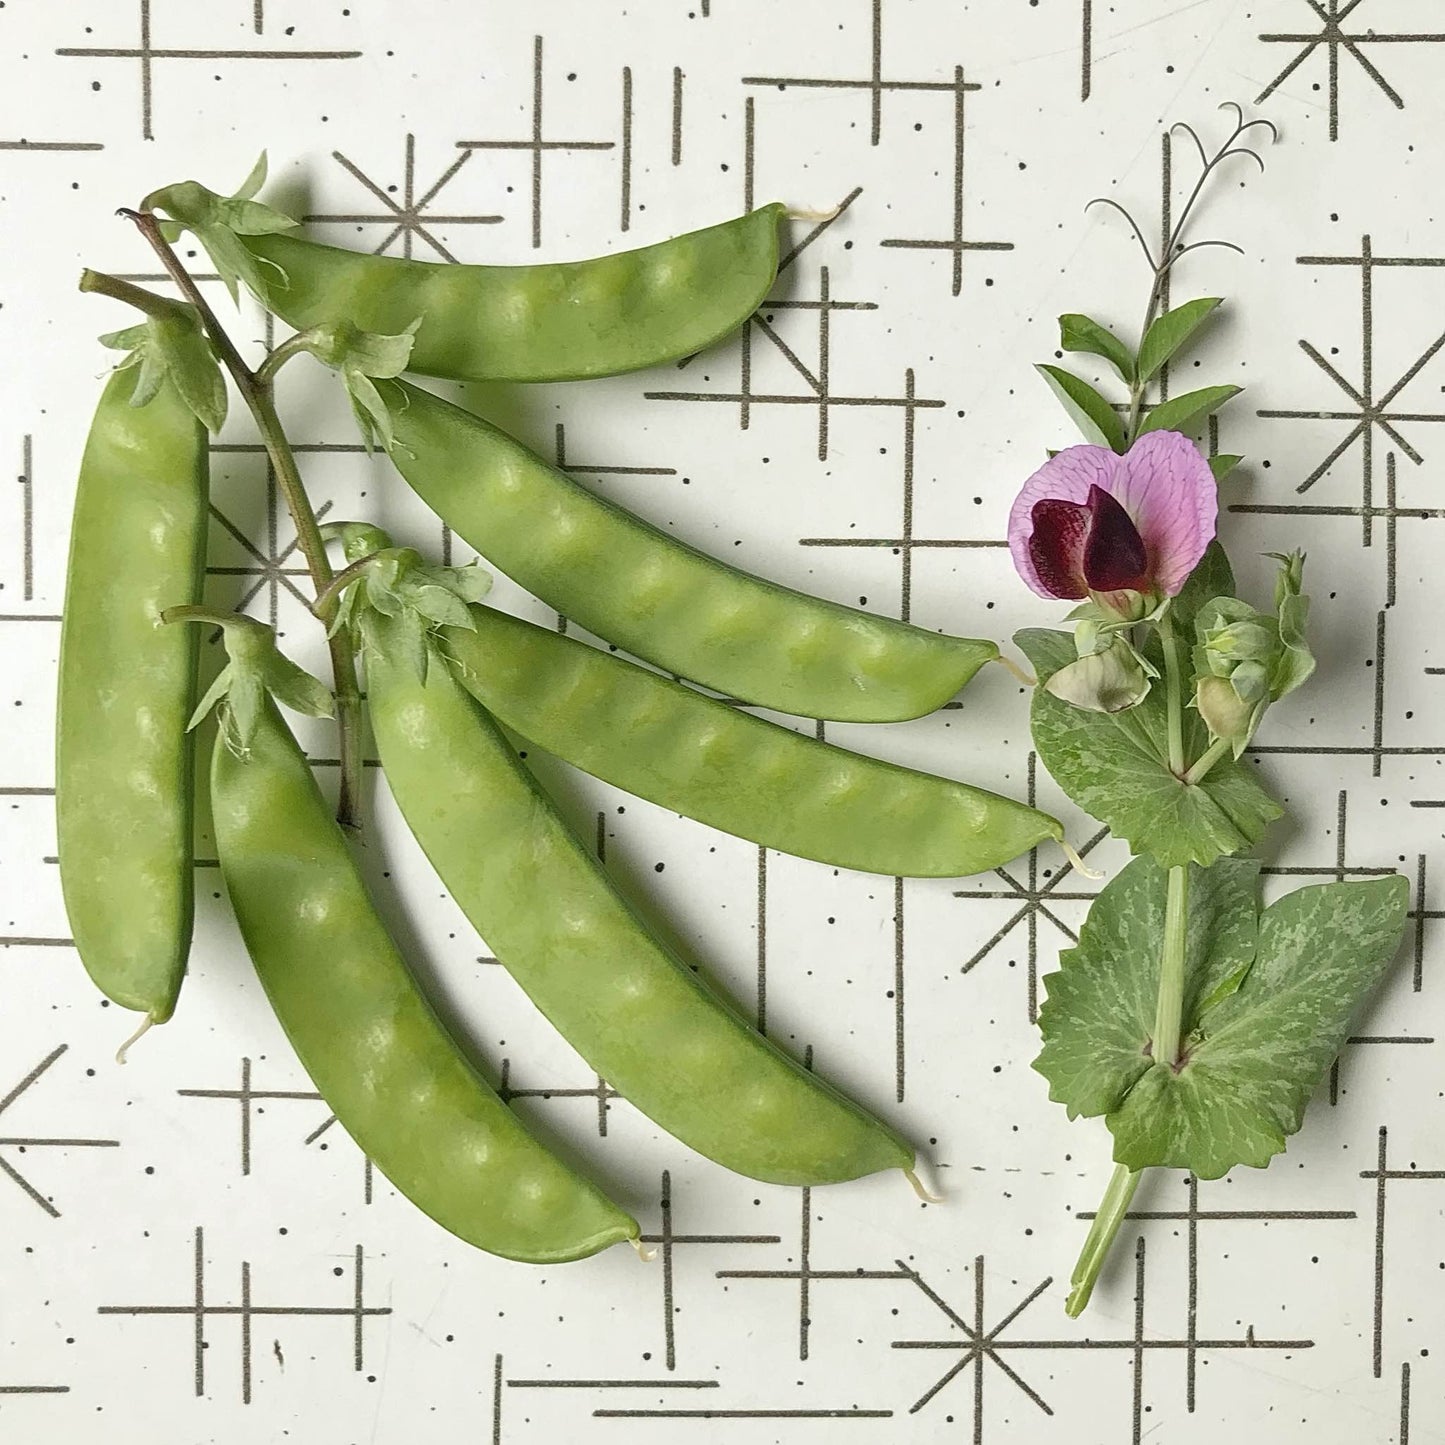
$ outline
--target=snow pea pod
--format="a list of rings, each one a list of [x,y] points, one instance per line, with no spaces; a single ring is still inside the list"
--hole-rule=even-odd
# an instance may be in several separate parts
[[[211,792],[221,870],[242,935],[276,1015],[316,1087],[356,1143],[403,1194],[446,1229],[487,1252],[531,1263],[554,1263],[582,1258],[640,1233],[636,1222],[539,1144],[473,1069],[429,1004],[376,912],[310,766],[270,698],[265,699],[244,751],[219,737],[212,756]]]
[[[748,1024],[731,1003],[649,929],[564,821],[489,715],[436,659],[423,681],[399,632],[404,622],[367,609],[360,620],[372,727],[391,793],[444,884],[502,964],[585,1061],[646,1116],[697,1151],[730,1169],[767,1182],[806,1186],[842,1181],[890,1168],[912,1169],[915,1151],[896,1133],[790,1058]]]
[[[1060,822],[1027,806],[972,786],[850,752],[736,709],[608,652],[483,606],[474,606],[474,628],[442,627],[443,648],[465,687],[507,728],[567,762],[654,803],[776,850],[843,867],[898,876],[961,876],[993,869],[1047,838],[1062,839]]]
[[[577,262],[509,266],[444,264],[347,251],[285,233],[238,237],[253,255],[272,265],[261,267],[266,305],[299,330],[344,319],[373,334],[397,334],[422,317],[408,369],[436,377],[534,382],[594,378],[641,369],[694,354],[737,329],[764,300],[778,267],[778,230],[785,208],[776,202],[730,221],[653,245]]]
[[[145,406],[131,406],[137,373],[128,369],[111,375],[99,402],[83,455],[74,507],[60,654],[57,731],[56,792],[59,868],[65,904],[78,953],[93,981],[113,1001],[161,1023],[173,1013],[188,957],[193,913],[192,756],[186,726],[194,696],[198,639],[192,630],[160,627],[160,608],[198,597],[204,564],[208,500],[208,450],[205,430],[168,380]]]
[[[415,491],[451,528],[497,568],[584,628],[655,665],[744,702],[804,716],[847,721],[894,721],[923,716],[944,704],[999,650],[993,643],[944,635],[794,591],[740,571],[690,547],[586,489],[480,418],[406,382],[382,382],[381,389],[392,410],[396,439],[393,460]]]

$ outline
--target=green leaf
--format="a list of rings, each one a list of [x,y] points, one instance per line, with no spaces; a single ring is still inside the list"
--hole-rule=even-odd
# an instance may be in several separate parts
[[[140,407],[149,403],[169,378],[186,405],[212,433],[219,432],[227,414],[228,397],[221,369],[194,308],[185,303],[169,303],[164,310],[136,326],[100,337],[103,344],[114,349],[129,349],[129,355],[117,366],[117,371],[139,366],[130,405]]]
[[[1105,326],[1085,315],[1073,313],[1059,317],[1061,348],[1066,351],[1096,355],[1108,361],[1125,383],[1132,383],[1135,375],[1135,360],[1128,347]]]
[[[1193,861],[1205,867],[1218,858],[1248,850],[1283,811],[1245,766],[1228,759],[1218,762],[1200,783],[1187,785],[1167,767],[1167,708],[1164,686],[1155,686],[1137,707],[1114,716],[1084,712],[1050,695],[1044,686],[1053,673],[1075,659],[1074,641],[1065,633],[1026,628],[1013,638],[1033,665],[1041,683],[1033,695],[1031,725],[1038,756],[1060,787],[1083,809],[1107,825],[1137,853],[1149,853],[1166,867]],[[1186,756],[1197,757],[1207,745],[1205,729],[1197,714],[1185,711]]]
[[[445,625],[457,626],[467,629],[475,629],[467,603],[446,587],[433,584],[424,584],[408,590],[407,601],[424,619],[438,626]]]
[[[1106,1121],[1115,1139],[1115,1161],[1134,1169],[1157,1165],[1189,1169],[1203,1179],[1217,1178],[1239,1163],[1262,1168],[1300,1127],[1309,1098],[1344,1043],[1358,1007],[1383,977],[1399,946],[1406,925],[1410,891],[1407,879],[1398,876],[1305,887],[1273,904],[1261,915],[1255,963],[1240,987],[1202,1019],[1185,1018],[1189,1033],[1198,1033],[1179,1068],[1151,1064]]]
[[[1204,388],[1184,394],[1161,403],[1149,411],[1139,429],[1139,435],[1164,430],[1189,434],[1199,423],[1218,410],[1243,390],[1239,386],[1224,385]]]
[[[1070,1117],[1106,1115],[1120,1106],[1131,1088],[1152,1066],[1149,1049],[1155,1018],[1165,911],[1166,873],[1153,859],[1139,858],[1129,864],[1099,892],[1080,932],[1078,945],[1060,954],[1060,969],[1046,977],[1047,999],[1038,1016],[1045,1047],[1032,1066],[1050,1082],[1050,1099],[1067,1105]],[[1186,951],[1185,1017],[1204,1012],[1204,1004],[1232,980],[1241,979],[1255,955],[1259,863],[1231,858],[1206,869],[1191,866]]]
[[[368,453],[377,445],[382,451],[390,452],[394,439],[393,423],[388,406],[372,380],[361,372],[348,368],[342,374],[354,416]]]
[[[187,732],[192,731],[200,725],[206,717],[228,693],[231,685],[233,672],[232,665],[228,662],[220,671],[195,708],[187,724]]]
[[[1108,447],[1119,453],[1126,448],[1123,422],[1108,401],[1084,381],[1061,368],[1046,364],[1036,366],[1081,432],[1087,442]]]
[[[334,715],[335,705],[332,693],[324,684],[276,649],[265,661],[263,678],[266,689],[276,700],[294,711],[313,717],[328,717]]]
[[[1207,459],[1216,482],[1221,482],[1232,473],[1243,460],[1242,455],[1228,454],[1219,454]]]
[[[251,200],[258,194],[267,179],[268,169],[268,153],[263,149],[260,153],[250,172],[235,192],[233,199]]]
[[[1143,382],[1153,378],[1222,303],[1222,298],[1205,297],[1190,301],[1158,317],[1149,327],[1140,346],[1138,369],[1138,379]]]

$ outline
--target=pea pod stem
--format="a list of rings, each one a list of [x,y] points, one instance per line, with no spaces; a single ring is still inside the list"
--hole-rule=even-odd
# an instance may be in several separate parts
[[[226,367],[257,425],[269,461],[296,531],[297,539],[317,594],[324,593],[334,574],[328,558],[317,518],[309,501],[293,453],[276,410],[270,382],[276,367],[258,373],[249,367],[170,244],[163,237],[157,217],[151,212],[122,209],[120,214],[132,221],[154,251],[186,300],[194,306],[222,364]],[[338,733],[339,781],[337,819],[346,828],[359,826],[362,769],[360,699],[352,641],[343,629],[327,639],[332,665]]]
[[[170,311],[174,310],[174,303],[130,282],[86,267],[82,272],[78,288],[83,293],[100,294],[125,303],[151,317],[163,317]]]

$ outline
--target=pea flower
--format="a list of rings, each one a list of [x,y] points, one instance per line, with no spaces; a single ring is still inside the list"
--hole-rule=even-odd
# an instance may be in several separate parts
[[[1081,601],[1072,614],[1078,659],[1055,672],[1045,685],[1048,692],[1077,707],[1107,713],[1121,712],[1144,700],[1157,673],[1126,635],[1134,624],[1158,616],[1198,564],[1214,534],[1217,520],[1217,486],[1209,465],[1192,442],[1178,433],[1161,431],[1144,435],[1122,456],[1104,447],[1082,444],[1057,453],[1022,488],[1009,515],[1009,545],[1016,568],[1032,590],[1045,597]]]
[[[1201,559],[1217,528],[1217,486],[1207,461],[1192,442],[1176,432],[1161,431],[1145,434],[1122,456],[1102,446],[1080,445],[1060,451],[1026,482],[1011,510],[1008,532],[1010,550],[1017,570],[1032,590],[1044,597],[1075,600],[1089,598],[1109,610],[1137,621],[1162,598],[1176,595]]]

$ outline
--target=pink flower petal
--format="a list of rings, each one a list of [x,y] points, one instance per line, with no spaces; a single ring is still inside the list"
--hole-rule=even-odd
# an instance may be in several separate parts
[[[1176,596],[1203,555],[1217,528],[1218,488],[1207,462],[1193,442],[1178,433],[1162,431],[1147,434],[1134,443],[1110,482],[1103,483],[1133,519],[1146,546],[1153,583],[1164,596]]]
[[[1079,445],[1061,451],[1047,462],[1024,484],[1011,509],[1008,526],[1009,547],[1016,569],[1029,587],[1039,595],[1052,598],[1058,595],[1048,587],[1040,576],[1031,552],[1030,541],[1034,531],[1034,508],[1038,502],[1052,500],[1086,504],[1091,486],[1099,485],[1112,494],[1117,489],[1112,485],[1115,472],[1123,460],[1106,447]]]

